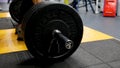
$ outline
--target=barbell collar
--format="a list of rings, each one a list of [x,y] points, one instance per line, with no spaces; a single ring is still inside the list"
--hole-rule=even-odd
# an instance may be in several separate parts
[[[58,41],[59,43],[59,41],[64,43],[66,49],[71,49],[73,45],[73,41],[69,39],[69,38],[64,35],[63,35],[61,31],[57,29],[56,28],[53,32],[53,37],[57,39]]]

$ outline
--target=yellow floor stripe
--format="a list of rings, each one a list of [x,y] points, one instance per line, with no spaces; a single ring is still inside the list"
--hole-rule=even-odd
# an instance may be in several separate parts
[[[16,40],[17,36],[16,34],[15,36],[15,30],[13,29],[8,29],[6,30],[0,30],[0,54],[12,52],[20,51],[27,50],[26,46],[25,46],[24,42],[20,41],[18,41]],[[85,42],[90,42],[95,41],[108,39],[112,39],[113,37],[110,36],[101,32],[95,30],[88,27],[84,26],[84,32],[83,36],[82,43]],[[0,12],[0,18],[3,18],[10,17],[10,16],[9,12]]]
[[[84,32],[82,42],[88,42],[95,41],[108,39],[112,39],[113,37],[103,33],[95,30],[91,28],[84,26]]]
[[[5,30],[0,30],[0,54],[12,52],[20,51],[27,50],[26,46],[25,46],[24,42],[20,41],[18,41],[16,40],[17,36],[16,34],[15,36],[15,29],[9,29]],[[109,39],[114,38],[110,36],[98,31],[92,29],[87,27],[84,27],[84,33],[83,37],[82,42],[87,42],[101,40]]]
[[[10,17],[10,16],[9,12],[0,12],[0,18],[3,18]]]
[[[26,50],[28,49],[26,47],[24,43],[25,42],[19,41],[16,40],[17,36],[16,34],[15,36],[15,30],[13,29],[10,29],[6,30],[0,30],[0,54],[6,53],[19,51]]]

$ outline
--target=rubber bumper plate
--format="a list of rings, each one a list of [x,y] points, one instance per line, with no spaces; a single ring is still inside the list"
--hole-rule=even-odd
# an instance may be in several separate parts
[[[30,51],[32,55],[39,59],[43,59],[48,61],[58,61],[63,60],[67,58],[75,52],[75,51],[78,47],[80,45],[83,33],[83,24],[79,14],[71,7],[63,4],[58,3],[42,2],[42,3],[35,5],[26,13],[22,23],[24,24],[22,26],[24,38],[26,45],[27,46],[29,51]],[[56,29],[61,31],[63,35],[64,35],[73,41],[74,44],[71,49],[66,49],[64,44],[60,41],[55,41],[52,34],[55,29],[56,31]],[[54,39],[54,44],[53,42]]]

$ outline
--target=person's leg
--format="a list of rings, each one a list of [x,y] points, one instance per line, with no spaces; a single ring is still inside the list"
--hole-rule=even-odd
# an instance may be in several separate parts
[[[78,11],[78,6],[77,8],[78,2],[81,0],[73,0],[72,5],[70,5]]]
[[[22,41],[23,39],[21,26],[23,25],[19,24],[16,26],[16,29],[18,37],[17,40]]]
[[[33,0],[31,1],[35,4],[37,4],[43,1],[41,0]]]
[[[73,9],[74,7],[77,11],[77,2],[78,4],[77,0],[74,0],[73,3]]]

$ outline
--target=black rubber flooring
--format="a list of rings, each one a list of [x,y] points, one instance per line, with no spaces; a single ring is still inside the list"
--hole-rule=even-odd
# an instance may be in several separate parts
[[[105,40],[90,42],[82,43],[75,53],[70,57],[69,58],[62,62],[57,63],[50,65],[49,66],[46,61],[46,64],[45,64],[39,63],[44,61],[39,61],[35,59],[34,58],[28,51],[14,52],[16,53],[1,54],[0,57],[0,68],[120,68],[120,42],[114,39],[108,39],[110,40]]]
[[[0,3],[0,9],[1,7],[0,12],[8,12],[9,10],[9,5],[11,4],[7,3]]]
[[[86,26],[92,28],[96,30],[104,33],[112,36],[120,40],[120,29],[119,31],[120,23],[120,16],[112,17],[104,17],[102,13],[100,14],[93,14],[90,10],[89,12],[85,12],[84,8],[81,8],[79,12],[80,15],[82,19],[84,26]]]
[[[9,17],[7,18],[0,18],[0,29],[9,29],[14,28],[17,23],[10,18]]]
[[[11,23],[11,19],[9,18],[0,18],[0,29],[8,29],[13,28],[13,24]]]

